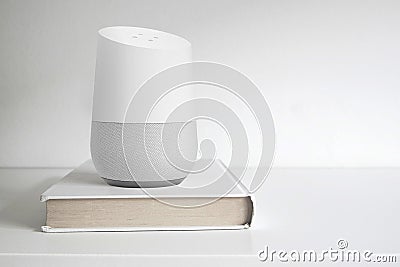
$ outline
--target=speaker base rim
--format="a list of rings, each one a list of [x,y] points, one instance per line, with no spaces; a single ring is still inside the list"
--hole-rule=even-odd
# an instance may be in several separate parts
[[[161,181],[144,181],[140,182],[132,181],[124,181],[114,180],[102,177],[108,185],[119,187],[130,188],[149,188],[166,187],[170,186],[179,185],[186,177],[181,178],[177,179]]]

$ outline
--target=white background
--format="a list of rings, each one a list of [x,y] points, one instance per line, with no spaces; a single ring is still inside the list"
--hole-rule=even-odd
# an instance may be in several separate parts
[[[259,86],[271,107],[276,122],[277,144],[275,166],[324,167],[359,167],[400,166],[400,1],[348,1],[186,1],[127,1],[63,1],[59,0],[13,1],[1,0],[0,8],[0,166],[30,166],[69,167],[76,166],[89,157],[89,143],[97,29],[113,25],[129,25],[153,28],[181,35],[193,43],[194,59],[215,61],[229,65],[245,73]]]

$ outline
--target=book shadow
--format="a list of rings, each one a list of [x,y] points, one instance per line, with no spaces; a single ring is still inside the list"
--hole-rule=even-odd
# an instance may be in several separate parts
[[[0,207],[0,225],[16,229],[26,228],[35,231],[41,231],[40,227],[45,225],[46,215],[46,204],[40,201],[40,195],[50,186],[60,179],[60,177],[50,177],[38,183],[36,183],[27,190],[22,191],[17,188],[2,188],[7,191],[3,193],[12,196],[11,199],[6,205]]]

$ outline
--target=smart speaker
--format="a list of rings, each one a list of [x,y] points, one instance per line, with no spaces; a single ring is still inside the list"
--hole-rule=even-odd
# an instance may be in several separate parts
[[[159,120],[157,114],[152,119],[144,121],[137,121],[126,119],[126,112],[132,98],[139,89],[143,83],[158,73],[170,67],[191,61],[191,44],[183,38],[172,34],[150,29],[134,27],[117,26],[104,28],[98,31],[98,41],[94,89],[91,134],[91,153],[93,162],[99,175],[110,185],[126,187],[159,187],[179,184],[188,175],[186,171],[175,167],[174,162],[183,158],[177,154],[185,150],[185,159],[195,159],[197,152],[197,135],[196,125],[193,121],[187,124],[180,121],[164,123],[166,121]],[[176,151],[176,155],[165,156],[164,151],[165,142],[178,145],[179,149],[170,149],[170,151]],[[174,139],[180,134],[183,141],[178,142]],[[186,130],[180,131],[184,125]],[[144,144],[147,139],[147,145]]]

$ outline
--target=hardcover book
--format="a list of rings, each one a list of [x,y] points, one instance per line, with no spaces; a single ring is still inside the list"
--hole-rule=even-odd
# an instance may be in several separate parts
[[[46,203],[46,225],[41,227],[43,232],[70,232],[93,231],[135,231],[158,230],[193,230],[244,229],[250,226],[252,219],[254,207],[252,198],[246,189],[234,175],[230,173],[222,163],[218,161],[210,168],[204,172],[191,174],[178,186],[173,186],[158,188],[126,188],[110,186],[98,176],[91,160],[89,160],[63,178],[44,192],[41,196],[41,201]]]

